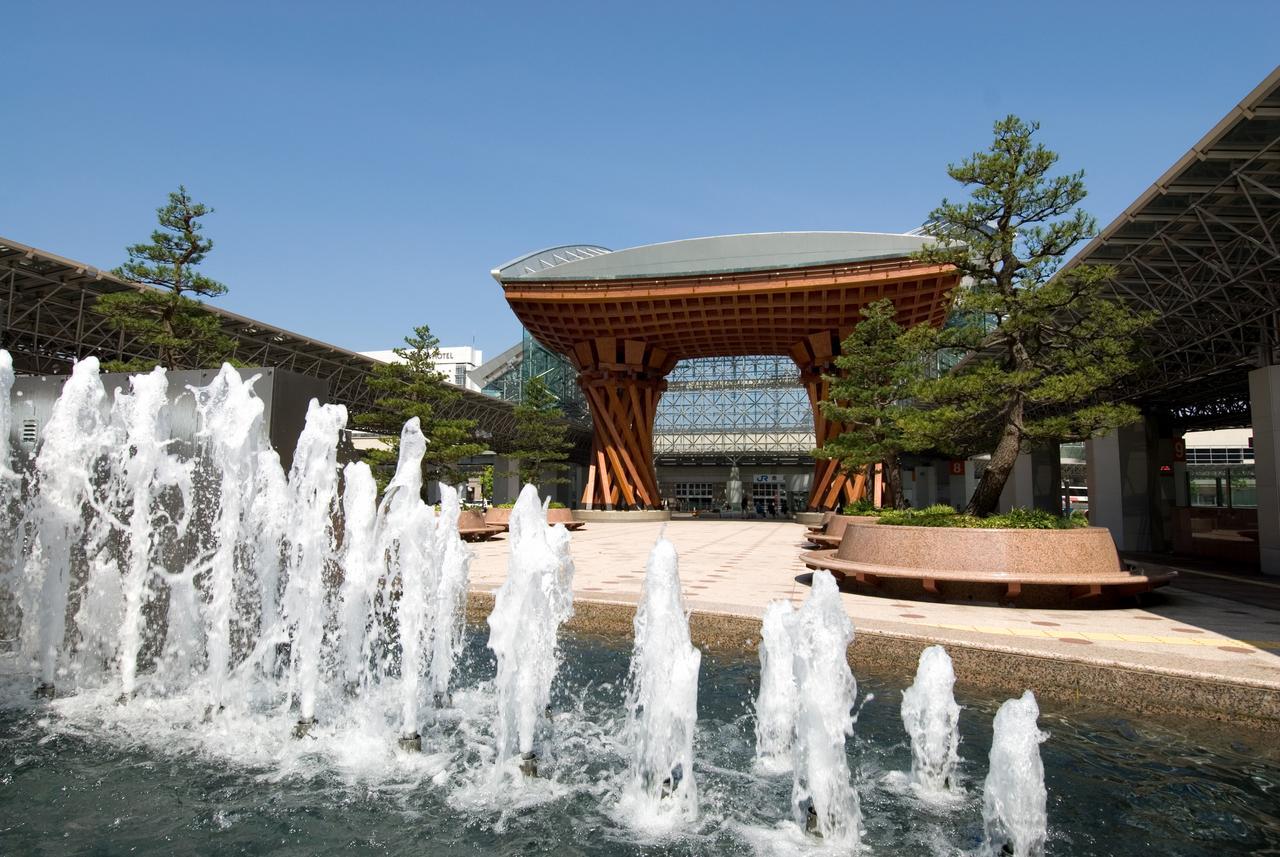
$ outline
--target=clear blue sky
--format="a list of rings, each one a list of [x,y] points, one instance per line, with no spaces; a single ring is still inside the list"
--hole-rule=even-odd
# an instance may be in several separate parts
[[[1280,62],[1280,2],[935,3],[416,3],[362,2],[71,3],[30,0],[6,5],[0,67],[6,106],[0,140],[0,235],[105,268],[123,262],[125,245],[146,238],[166,193],[180,183],[217,210],[206,222],[216,245],[206,271],[231,286],[221,306],[357,351],[391,347],[415,324],[428,323],[445,344],[476,344],[492,356],[518,338],[519,328],[488,271],[509,258],[554,244],[588,242],[616,248],[711,234],[802,229],[903,231],[916,227],[944,194],[956,194],[943,167],[988,142],[992,120],[1011,111],[1042,122],[1042,140],[1062,153],[1063,166],[1087,170],[1090,209],[1105,225]]]

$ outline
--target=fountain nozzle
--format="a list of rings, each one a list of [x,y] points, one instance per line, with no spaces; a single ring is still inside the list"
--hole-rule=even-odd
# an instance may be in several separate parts
[[[534,778],[538,777],[538,762],[536,753],[530,751],[521,754],[520,765],[520,771],[525,777]]]
[[[800,808],[804,817],[804,827],[805,833],[816,838],[823,838],[819,823],[818,816],[812,798],[807,798],[800,804]]]
[[[679,786],[684,777],[683,767],[683,763],[677,763],[671,770],[670,775],[662,780],[660,795],[663,799],[671,797]]]
[[[43,682],[34,690],[33,697],[39,699],[53,699],[55,695],[55,688],[52,682]]]
[[[309,718],[302,718],[298,720],[294,727],[292,734],[295,739],[301,739],[309,736],[311,729],[315,726],[317,721],[313,716]]]
[[[407,752],[421,752],[422,748],[422,741],[420,733],[416,732],[401,736],[398,740],[398,745],[401,750]]]

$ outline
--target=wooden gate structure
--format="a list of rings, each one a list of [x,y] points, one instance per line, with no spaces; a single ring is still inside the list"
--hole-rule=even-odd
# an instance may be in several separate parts
[[[724,236],[672,242],[612,252],[598,246],[578,245],[554,248],[517,259],[493,271],[518,319],[544,346],[565,356],[576,368],[593,417],[593,447],[588,479],[582,500],[586,508],[657,508],[661,502],[653,458],[654,419],[666,376],[680,359],[698,357],[765,354],[791,356],[808,392],[819,448],[843,429],[824,418],[817,404],[825,397],[840,343],[860,317],[862,306],[882,298],[894,300],[900,324],[943,324],[958,277],[953,267],[919,262],[911,256],[929,239],[914,235],[814,232]],[[846,476],[833,460],[817,460],[807,502],[810,509],[833,509],[862,495],[865,485]]]

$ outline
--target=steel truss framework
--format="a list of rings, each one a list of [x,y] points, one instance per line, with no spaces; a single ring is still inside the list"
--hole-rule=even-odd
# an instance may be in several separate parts
[[[1154,313],[1158,317],[1139,346],[1147,369],[1123,394],[1186,428],[1248,424],[1247,370],[1276,361],[1277,323],[1280,318],[1280,71],[1278,67],[1270,76],[1069,264],[1106,264],[1116,268],[1115,293],[1137,309]]]
[[[106,318],[93,309],[98,295],[142,288],[86,264],[76,262],[0,237],[0,317],[4,325],[0,335],[0,347],[10,351],[18,371],[33,374],[66,374],[75,361],[90,354],[105,359],[155,358],[139,341],[109,327]],[[355,353],[210,306],[208,310],[220,319],[224,333],[236,342],[235,358],[244,365],[275,367],[327,380],[331,400],[357,411],[370,408],[374,398],[366,382],[377,362]],[[516,428],[512,403],[463,389],[462,394],[447,410],[446,417],[476,419],[480,436],[497,452],[510,450]],[[190,363],[173,368],[201,368]]]
[[[801,384],[799,370],[790,358],[772,355],[695,358],[678,362],[667,378],[667,388],[658,404],[654,435],[654,454],[665,461],[678,457],[701,461],[710,456],[733,457],[748,454],[771,456],[807,457],[814,447],[813,421],[807,395]]]

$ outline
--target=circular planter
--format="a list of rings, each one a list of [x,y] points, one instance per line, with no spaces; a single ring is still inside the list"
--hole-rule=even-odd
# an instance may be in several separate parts
[[[808,567],[828,569],[854,584],[894,597],[928,597],[945,600],[1015,601],[1023,606],[1096,605],[1139,594],[1165,584],[1177,576],[1173,571],[1134,572],[1122,566],[1109,530],[1097,526],[1067,530],[981,529],[876,525],[872,526],[845,526],[838,549],[807,552],[801,556]]]
[[[793,517],[796,522],[809,527],[822,526],[833,512],[806,512],[796,512]]]
[[[839,546],[847,528],[851,526],[873,526],[878,525],[879,519],[874,516],[850,516],[833,514],[826,524],[824,529],[810,532],[809,540],[814,543],[822,545],[828,548],[835,548]]]
[[[547,521],[549,525],[561,523],[571,530],[582,528],[583,523],[574,519],[572,509],[548,508],[547,513]],[[492,526],[500,526],[504,530],[509,528],[511,508],[490,507],[486,512],[484,518],[485,523]]]

